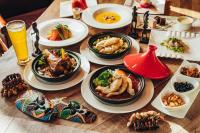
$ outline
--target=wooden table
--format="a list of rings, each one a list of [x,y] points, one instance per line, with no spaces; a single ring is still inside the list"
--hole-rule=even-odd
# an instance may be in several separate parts
[[[54,92],[43,92],[46,96],[50,98],[66,96],[70,99],[74,99],[80,101],[84,105],[92,110],[98,114],[98,119],[92,124],[83,124],[75,123],[64,120],[57,120],[52,123],[44,123],[36,121],[30,118],[19,111],[15,108],[14,99],[7,100],[0,97],[0,133],[8,132],[9,133],[20,132],[18,133],[27,132],[63,132],[72,133],[79,132],[83,130],[86,131],[91,130],[104,133],[126,133],[131,131],[126,126],[127,120],[131,114],[121,114],[121,115],[105,113],[97,110],[93,108],[86,103],[81,96],[80,89],[80,84],[76,85],[76,86],[66,90]],[[184,119],[178,119],[162,114],[165,118],[166,122],[161,123],[161,127],[154,132],[200,132],[200,109],[198,108],[200,103],[200,96],[198,96],[188,113]],[[1,75],[6,75],[15,72],[22,72],[23,68],[19,67],[16,63],[16,58],[13,51],[11,52],[7,60],[0,60],[0,79],[1,81],[4,77]],[[200,0],[173,0],[167,1],[166,8],[166,15],[180,15],[169,11],[169,5],[200,11]],[[55,0],[43,14],[38,18],[37,22],[41,22],[47,20],[59,17],[59,6],[60,0]],[[161,59],[170,69],[174,73],[182,62],[181,60],[167,59]],[[161,80],[154,81],[155,92],[153,100],[165,85],[169,79],[165,79]],[[138,111],[156,110],[149,104]],[[100,32],[103,30],[98,30],[90,27],[90,31],[89,35],[95,34],[96,32]],[[68,47],[72,50],[78,51],[80,45],[79,45]],[[124,0],[113,0],[112,2],[121,4],[124,3]],[[91,71],[101,66],[97,65],[91,64]],[[146,51],[147,45],[141,44],[142,52]],[[98,3],[109,2],[112,0],[98,0]],[[117,30],[120,31],[128,30],[128,28],[125,28]],[[5,72],[1,72],[4,68],[8,70]],[[86,43],[86,39],[81,43]]]

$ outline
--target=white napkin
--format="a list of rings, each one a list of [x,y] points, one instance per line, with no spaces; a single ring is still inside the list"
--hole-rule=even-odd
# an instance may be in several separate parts
[[[61,1],[60,4],[60,17],[69,17],[73,15],[72,10],[71,4],[71,0],[67,0],[65,1]],[[86,0],[87,6],[90,7],[96,5],[97,5],[97,0]]]

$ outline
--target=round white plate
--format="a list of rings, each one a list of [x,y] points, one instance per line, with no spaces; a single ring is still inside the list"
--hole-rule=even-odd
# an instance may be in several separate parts
[[[40,36],[39,44],[46,46],[53,47],[60,47],[72,45],[77,43],[84,39],[86,37],[87,37],[89,31],[87,25],[86,25],[82,22],[78,20],[66,18],[60,18],[58,19],[54,19],[43,22],[38,24],[38,28]],[[72,33],[72,37],[68,39],[59,41],[52,41],[47,39],[47,37],[51,30],[53,28],[59,24],[63,24],[68,26]],[[31,35],[33,32],[33,30],[30,31],[31,38],[35,41],[35,34]]]
[[[123,27],[131,23],[132,19],[132,9],[130,7],[122,6],[124,5],[114,4],[98,4],[98,5],[90,7],[87,9],[83,11],[82,16],[82,20],[87,24],[90,26],[101,29],[114,29]],[[106,11],[110,11],[115,12],[121,16],[121,20],[118,22],[111,24],[104,24],[96,21],[93,16],[97,11],[100,12]]]
[[[127,113],[135,111],[141,108],[142,108],[149,103],[153,96],[154,92],[154,88],[153,84],[151,80],[145,79],[145,87],[143,92],[139,99],[136,99],[138,100],[134,102],[129,104],[114,105],[112,104],[105,104],[96,99],[95,97],[90,90],[89,86],[89,82],[92,75],[95,71],[91,73],[83,80],[83,81],[81,85],[81,92],[82,96],[87,103],[91,106],[98,110],[109,113],[116,113],[118,114],[123,113]]]
[[[84,57],[77,53],[75,54],[78,54],[81,59],[81,66],[79,71],[72,76],[72,77],[65,81],[61,83],[51,83],[45,82],[47,83],[38,80],[33,73],[32,70],[31,65],[32,65],[31,61],[25,68],[23,74],[24,80],[31,86],[37,89],[41,90],[50,91],[54,91],[66,89],[76,85],[81,82],[84,78],[86,78],[90,70],[90,64],[88,60]]]
[[[120,58],[116,59],[105,59],[97,57],[93,52],[89,50],[88,45],[87,43],[82,43],[80,47],[80,53],[87,58],[90,62],[101,65],[114,65],[123,64],[123,58],[124,56]],[[133,54],[135,53],[139,53],[140,49],[139,43],[137,41],[130,37],[131,41],[132,41],[132,45],[131,49],[129,53]]]

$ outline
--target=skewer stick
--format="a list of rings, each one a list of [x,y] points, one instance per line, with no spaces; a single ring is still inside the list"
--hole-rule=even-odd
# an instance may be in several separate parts
[[[200,19],[200,12],[195,11],[183,8],[176,7],[172,6],[170,6],[170,10],[174,12],[182,14],[188,16],[195,18]]]

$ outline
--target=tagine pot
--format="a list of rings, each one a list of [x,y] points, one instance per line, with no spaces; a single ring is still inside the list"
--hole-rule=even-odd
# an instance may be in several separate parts
[[[156,51],[157,47],[153,45],[149,45],[148,47],[148,51],[145,53],[134,54],[130,54],[124,57],[124,64],[128,69],[134,73],[138,74],[146,78],[155,79],[160,79],[168,77],[170,75],[170,71],[167,66],[160,61],[156,56],[155,53],[155,49]]]

